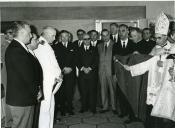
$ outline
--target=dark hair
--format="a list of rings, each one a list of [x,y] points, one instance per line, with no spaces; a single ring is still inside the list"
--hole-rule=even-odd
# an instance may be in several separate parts
[[[96,30],[92,30],[88,32],[90,32],[90,34],[94,32],[95,33],[98,35],[98,32]]]
[[[150,28],[144,28],[142,31],[142,32],[147,31],[151,32]]]
[[[124,27],[129,30],[129,28],[126,24],[123,24],[119,25],[119,29],[121,27]]]
[[[169,27],[170,32],[171,31],[175,30],[175,21],[171,21]]]
[[[62,30],[61,29],[60,34],[65,33],[69,34],[70,32],[66,30]]]
[[[108,32],[109,34],[109,30],[108,29],[104,29],[101,31],[101,35],[103,32]]]
[[[78,29],[77,32],[77,36],[79,32],[87,33],[82,29]]]
[[[116,23],[111,23],[110,26],[114,26],[118,27],[120,26]]]
[[[173,31],[170,31],[170,35],[174,35],[175,34],[175,30],[171,30]]]
[[[130,30],[130,32],[135,31],[139,33],[141,33],[141,29],[137,27],[132,27]]]
[[[26,24],[27,25],[31,26],[26,22],[24,21],[16,21],[12,23],[12,30],[14,34],[14,36],[15,38],[18,34],[19,30],[22,30],[20,29],[25,28]]]

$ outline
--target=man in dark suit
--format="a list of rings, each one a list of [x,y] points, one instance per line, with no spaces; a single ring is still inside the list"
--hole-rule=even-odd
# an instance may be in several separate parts
[[[136,43],[136,51],[141,54],[149,54],[152,50],[156,44],[156,42],[150,39],[151,35],[151,32],[149,28],[144,28],[142,32],[142,35],[143,39],[140,38],[140,29],[138,28],[133,28],[130,32],[131,38],[129,39],[134,40],[132,41]]]
[[[116,23],[111,23],[110,26],[110,39],[114,42],[118,42],[119,38],[118,32],[119,28],[118,24]]]
[[[38,83],[37,85],[38,85],[37,89],[38,87],[38,94],[37,98],[38,102],[35,106],[34,111],[33,125],[32,128],[38,128],[39,121],[40,105],[41,100],[44,99],[43,90],[43,71],[41,66],[33,51],[34,50],[38,48],[39,42],[36,34],[34,33],[32,33],[32,37],[30,41],[31,43],[27,45],[32,60],[35,65],[36,74],[36,78]]]
[[[82,29],[78,29],[77,32],[77,36],[78,40],[75,40],[73,43],[75,48],[77,59],[78,57],[78,53],[77,52],[81,47],[83,44],[83,36],[85,33],[86,32]],[[76,82],[80,96],[80,101],[81,99],[81,92],[82,92],[80,88],[79,73],[78,67],[76,67]],[[78,63],[78,60],[76,60],[76,64],[77,62],[76,66]]]
[[[92,30],[90,31],[89,32],[89,33],[91,41],[90,40],[91,46],[92,46],[96,48],[97,48],[98,44],[102,43],[100,42],[102,41],[97,39],[99,39],[99,34],[96,30]]]
[[[29,25],[25,22],[18,21],[13,23],[12,29],[14,33],[14,38],[10,45],[8,47],[6,51],[5,57],[5,61],[7,70],[7,86],[6,97],[6,101],[10,108],[13,120],[12,127],[13,128],[32,128],[33,118],[34,106],[37,102],[38,87],[37,72],[35,66],[36,66],[34,62],[33,63],[33,58],[28,51],[28,48],[25,46],[30,43],[31,34],[31,30]]]
[[[100,40],[99,39],[99,33],[95,30],[91,30],[90,32],[89,30],[89,34],[91,39],[91,46],[94,47],[97,52],[98,55],[98,47],[97,46],[101,43],[103,42]],[[99,77],[96,78],[97,84],[97,106],[101,107],[102,106],[101,99],[101,95],[100,91],[101,93],[99,78],[98,80]],[[97,75],[98,77],[98,73],[97,71]],[[98,58],[99,60],[99,55]]]
[[[74,44],[76,49],[78,49],[80,46],[81,48],[81,46],[83,43],[83,36],[85,33],[85,31],[81,29],[78,29],[77,32],[77,36],[78,40],[76,40],[72,43]]]
[[[80,111],[82,113],[90,109],[90,110],[94,115],[96,112],[96,100],[97,82],[97,71],[98,59],[97,52],[94,47],[93,48],[90,44],[90,37],[88,34],[84,34],[83,38],[84,40],[84,42],[81,49],[79,49],[78,54],[78,61],[79,59],[78,67],[80,71],[80,76],[79,74],[80,80],[80,85],[82,92],[82,97],[81,101],[82,107]]]
[[[56,95],[56,105],[60,102],[61,108],[61,114],[64,115],[65,115],[66,112],[72,115],[74,114],[73,109],[72,100],[73,100],[75,84],[75,80],[76,76],[75,72],[76,62],[76,54],[74,44],[71,43],[73,42],[68,42],[69,38],[69,34],[68,31],[64,30],[62,31],[61,32],[61,42],[60,42],[56,44],[52,45],[52,47],[54,50],[56,57],[57,60],[62,71],[63,75],[63,82],[61,87],[60,88],[60,89]],[[59,100],[58,102],[57,100],[58,98]]]
[[[136,47],[136,46],[129,38],[128,40],[129,29],[128,31],[128,26],[124,24],[121,24],[119,27],[119,34],[120,40],[116,43],[113,45],[113,56],[117,55],[124,56],[131,54],[135,51]],[[129,114],[129,120],[126,120],[125,123],[129,123],[136,118],[135,117],[135,116],[131,107],[128,101],[123,93],[120,88],[118,84],[117,86],[117,92],[119,103],[121,113],[120,113],[119,117],[123,117]]]
[[[136,46],[129,38],[128,40],[129,29],[128,31],[128,26],[124,24],[121,24],[119,27],[119,38],[120,38],[117,43],[114,44],[113,49],[113,55],[117,54],[118,55],[124,56],[130,54],[134,52],[136,48]]]

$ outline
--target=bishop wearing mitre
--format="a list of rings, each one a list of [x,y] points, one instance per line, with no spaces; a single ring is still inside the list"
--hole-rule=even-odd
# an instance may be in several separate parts
[[[147,72],[148,70],[148,74],[147,93],[146,103],[148,106],[148,111],[150,111],[150,115],[147,118],[146,128],[167,128],[172,127],[169,125],[174,125],[175,121],[175,99],[174,101],[175,95],[175,83],[174,81],[170,81],[171,76],[169,72],[169,69],[175,65],[175,64],[172,59],[167,59],[167,55],[168,56],[175,53],[175,50],[173,44],[170,44],[168,40],[167,41],[167,37],[169,26],[169,21],[166,15],[162,12],[157,18],[155,28],[155,32],[156,44],[155,49],[154,47],[151,53],[150,53],[153,57],[150,59],[141,63],[131,66],[123,66],[126,70],[130,71],[132,76],[136,76],[141,75]]]

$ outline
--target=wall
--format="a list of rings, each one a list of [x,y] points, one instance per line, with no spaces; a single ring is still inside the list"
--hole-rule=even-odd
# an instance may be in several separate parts
[[[103,1],[99,2],[86,2],[88,1],[80,2],[71,2],[67,1],[69,2],[4,2],[0,4],[0,7],[83,7],[92,6],[96,7],[101,6],[112,6],[116,7],[121,6],[145,6],[146,8],[146,18],[151,18],[151,19],[156,17],[161,11],[163,11],[168,14],[174,17],[175,19],[175,1],[112,1],[108,2]]]
[[[76,30],[81,27],[87,31],[95,28],[95,20],[98,19],[115,19],[115,20],[119,19],[123,19],[132,20],[139,19],[141,28],[147,27],[147,22],[145,18],[153,20],[161,11],[163,11],[175,18],[174,1],[130,1],[124,2],[120,1],[102,2],[90,2],[84,1],[86,2],[6,2],[0,3],[1,10],[2,16],[2,21],[24,20],[28,20],[33,25],[37,26],[39,33],[40,33],[42,27],[47,25],[51,25],[59,29],[66,29],[73,33],[75,40],[76,38]]]
[[[30,23],[36,26],[37,26],[38,33],[41,33],[41,31],[44,25],[45,26],[50,25],[58,29],[59,31],[65,29],[63,30],[67,30],[70,31],[73,35],[74,39],[72,40],[76,40],[77,39],[76,34],[77,29],[81,28],[82,29],[86,30],[87,31],[91,30],[95,28],[95,24],[94,20],[90,20],[89,19],[85,20],[33,20],[27,21]]]

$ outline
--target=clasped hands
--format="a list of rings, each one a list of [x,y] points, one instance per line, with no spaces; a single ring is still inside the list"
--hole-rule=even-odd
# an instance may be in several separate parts
[[[59,83],[63,81],[63,75],[62,74],[57,78],[55,78],[55,83]]]
[[[85,74],[87,74],[93,69],[89,67],[87,68],[83,67],[82,66],[81,71],[84,71]]]
[[[61,71],[65,74],[67,74],[71,73],[72,69],[73,68],[68,67],[64,67],[63,71]]]

